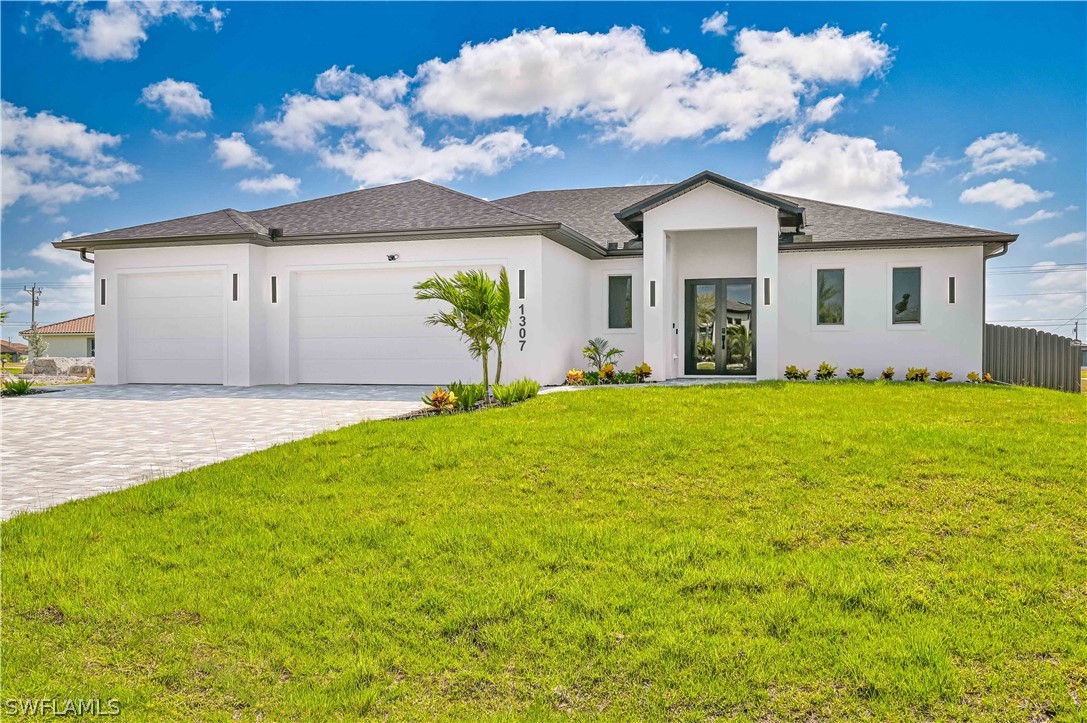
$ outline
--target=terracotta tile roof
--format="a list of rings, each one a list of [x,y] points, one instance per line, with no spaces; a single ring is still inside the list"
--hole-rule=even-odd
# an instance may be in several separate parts
[[[12,353],[21,355],[27,353],[27,345],[19,343],[10,343],[5,340],[0,340],[0,353]]]
[[[56,334],[94,334],[94,314],[38,327],[38,332],[43,335]],[[24,336],[32,331],[28,329],[19,333]]]

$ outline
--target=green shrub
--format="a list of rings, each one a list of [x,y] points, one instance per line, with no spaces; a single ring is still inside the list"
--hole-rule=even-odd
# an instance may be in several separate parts
[[[905,379],[908,381],[923,382],[927,382],[929,376],[929,372],[927,368],[908,368]]]
[[[6,396],[20,396],[29,394],[34,382],[30,380],[24,379],[13,378],[3,380],[3,391]]]
[[[865,368],[851,368],[846,371],[848,379],[857,380],[864,380]]]
[[[465,410],[471,410],[486,397],[486,391],[484,385],[480,383],[471,384],[458,381],[449,384],[449,391],[453,393],[456,399],[455,404],[458,409]]]
[[[893,380],[895,371],[894,367],[887,367],[881,374],[881,379],[888,381]]]
[[[584,384],[589,385],[596,385],[601,383],[599,373],[596,371],[585,371],[583,377]]]
[[[786,380],[807,380],[810,374],[810,370],[801,370],[795,365],[790,365],[786,367],[784,375]]]
[[[938,382],[946,382],[952,379],[952,373],[944,370],[938,370],[934,376],[934,380]]]
[[[538,394],[540,387],[539,383],[534,380],[528,378],[524,378],[505,385],[493,385],[492,392],[495,398],[500,404],[507,405],[517,403],[533,397]]]
[[[612,347],[608,341],[602,338],[595,338],[589,340],[587,344],[583,349],[583,355],[597,371],[602,372],[605,366],[619,358],[624,352],[618,348]]]
[[[818,380],[828,380],[834,378],[836,375],[837,366],[833,366],[824,361],[819,366],[816,372],[815,378]]]
[[[634,372],[615,371],[614,382],[620,384],[634,384],[639,382],[639,379]]]

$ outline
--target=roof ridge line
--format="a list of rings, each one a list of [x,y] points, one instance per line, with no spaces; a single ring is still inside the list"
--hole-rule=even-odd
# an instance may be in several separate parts
[[[812,202],[835,207],[855,210],[914,221],[921,221],[945,226],[949,226],[1000,235],[1011,235],[1003,232],[976,226],[954,223],[916,216],[909,216],[904,214],[849,205],[798,196],[762,191],[766,193],[781,196],[786,199],[791,198],[803,202]]]
[[[552,221],[538,217],[510,208],[503,206],[498,203],[484,199],[422,179],[416,179],[417,181],[428,185],[454,195],[460,196],[485,205],[494,206],[503,210],[529,219],[538,222],[547,223],[551,223]]]
[[[247,215],[296,206],[317,201],[322,201],[343,196],[349,195],[363,191],[380,188],[387,188],[412,183],[419,179],[404,181],[361,188],[357,188],[347,191],[320,197],[296,201],[290,203],[242,212],[247,214]]]
[[[252,218],[248,213],[244,212],[229,207],[222,210],[239,228],[246,232],[252,233],[254,229],[245,227],[236,216],[240,216],[247,220],[259,229],[264,235],[268,235],[268,227]]]

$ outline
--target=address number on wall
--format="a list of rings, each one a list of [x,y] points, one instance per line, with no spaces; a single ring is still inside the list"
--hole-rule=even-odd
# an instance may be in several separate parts
[[[519,350],[524,351],[527,341],[527,319],[525,315],[525,305],[520,303],[519,307],[518,330]]]

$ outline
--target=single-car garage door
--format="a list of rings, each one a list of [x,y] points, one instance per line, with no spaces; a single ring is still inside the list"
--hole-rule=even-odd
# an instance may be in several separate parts
[[[311,271],[295,273],[292,278],[292,325],[294,354],[298,383],[405,384],[446,384],[452,381],[482,379],[481,363],[471,358],[462,339],[446,327],[425,325],[424,319],[442,306],[438,303],[415,300],[412,285],[436,273],[448,276],[457,270],[452,268],[388,268],[376,270]],[[493,275],[497,269],[483,268]]]
[[[124,275],[120,277],[119,323],[121,334],[121,355],[124,365],[122,380],[131,383],[223,384],[224,362],[224,275],[220,271],[201,272]]]

